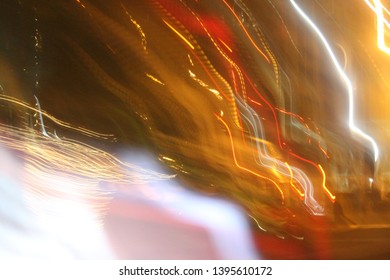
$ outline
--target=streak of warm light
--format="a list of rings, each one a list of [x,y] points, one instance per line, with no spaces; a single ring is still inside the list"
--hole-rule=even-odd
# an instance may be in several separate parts
[[[304,193],[301,192],[294,184],[293,172],[292,172],[291,168],[287,162],[285,162],[285,164],[287,168],[290,173],[290,184],[293,188],[299,195],[299,196],[303,198],[305,196]]]
[[[85,128],[79,127],[75,127],[68,123],[58,119],[53,116],[42,110],[41,111],[40,104],[38,108],[38,109],[31,106],[27,103],[25,102],[10,96],[0,94],[0,100],[3,100],[12,104],[14,104],[22,107],[32,111],[40,116],[41,119],[43,115],[49,119],[62,127],[79,132],[90,137],[100,138],[103,139],[115,141],[114,135],[110,134],[106,134],[95,132],[91,130]]]
[[[218,38],[218,40],[230,51],[228,52],[233,52],[232,48],[227,45],[222,39]]]
[[[283,204],[284,202],[285,197],[283,192],[279,185],[273,180],[272,179],[262,175],[252,170],[247,168],[240,165],[237,160],[235,151],[235,147],[232,135],[229,127],[225,121],[216,114],[215,115],[217,118],[225,127],[226,128],[229,135],[232,151],[233,159],[237,167],[245,171],[258,177],[266,180],[270,182],[276,187],[280,194],[282,199]]]
[[[171,25],[166,21],[163,18],[163,22],[176,34],[193,50],[195,49],[195,48],[187,38],[178,31]]]
[[[157,78],[151,74],[147,73],[145,73],[146,76],[153,81],[161,85],[165,85],[164,83]]]
[[[248,38],[257,51],[263,56],[268,63],[270,63],[269,59],[268,58],[265,54],[254,41],[245,27],[242,23],[240,19],[231,6],[224,0],[223,1],[223,2],[228,8],[234,16]]]
[[[335,201],[336,197],[337,196],[333,195],[327,187],[326,184],[326,176],[325,172],[320,164],[318,164],[318,166],[323,176],[322,185],[322,186],[325,191],[325,192],[333,202]]]
[[[147,50],[147,42],[145,33],[142,28],[140,24],[135,20],[133,18],[128,11],[124,6],[122,2],[121,5],[124,10],[126,14],[129,18],[130,22],[134,25],[138,32],[141,38],[142,45],[145,51]]]

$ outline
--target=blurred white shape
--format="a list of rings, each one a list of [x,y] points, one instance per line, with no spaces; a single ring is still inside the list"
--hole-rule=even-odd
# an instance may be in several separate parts
[[[44,169],[45,174],[34,172],[16,159],[12,151],[0,148],[1,159],[0,174],[0,258],[84,259],[224,259],[253,259],[259,257],[252,243],[247,220],[240,208],[229,202],[204,196],[184,188],[171,180],[161,181],[137,185],[133,183],[100,182],[94,191],[90,189],[87,197],[82,187],[86,176],[66,176],[66,172],[50,173],[50,169]],[[143,156],[146,160],[143,164],[155,170],[159,169],[157,163]],[[141,158],[133,155],[126,159],[141,163]],[[96,210],[96,200],[101,201],[103,206],[100,212]],[[23,154],[21,161],[27,160],[29,154]]]

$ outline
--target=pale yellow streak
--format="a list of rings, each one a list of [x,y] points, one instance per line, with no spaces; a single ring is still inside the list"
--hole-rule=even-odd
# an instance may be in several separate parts
[[[213,93],[219,100],[223,100],[223,98],[219,91],[215,89],[211,88],[210,87],[210,86],[200,79],[190,70],[188,70],[189,72],[190,77],[200,85],[205,88],[209,91]]]
[[[79,132],[85,135],[92,137],[105,139],[116,140],[112,134],[105,134],[92,131],[85,128],[79,127],[75,127],[66,122],[60,120],[42,110],[39,110],[31,106],[25,102],[10,96],[2,95],[0,95],[0,100],[3,100],[10,103],[15,104],[28,109],[38,114],[40,114],[46,117],[57,124],[68,129],[74,130]]]
[[[155,82],[161,84],[161,85],[165,85],[164,83],[154,76],[148,73],[145,73],[146,76]]]

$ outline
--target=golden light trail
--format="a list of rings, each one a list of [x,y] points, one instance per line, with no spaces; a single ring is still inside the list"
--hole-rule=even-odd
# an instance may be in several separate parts
[[[232,151],[233,159],[237,167],[245,171],[258,177],[266,180],[270,182],[276,187],[280,194],[282,199],[282,203],[284,203],[285,197],[283,192],[279,185],[273,180],[272,179],[262,175],[252,170],[242,166],[238,163],[236,156],[234,144],[232,135],[229,127],[225,121],[220,117],[216,114],[215,115],[216,117],[225,127],[226,128],[229,135]]]
[[[294,181],[293,174],[293,173],[288,163],[286,161],[285,164],[290,174],[290,184],[293,188],[299,195],[302,199],[305,196],[304,193],[301,192],[294,184],[293,179]]]
[[[154,76],[148,73],[145,73],[145,75],[153,81],[161,85],[165,85],[164,83]]]
[[[375,163],[379,157],[379,149],[377,144],[373,138],[367,134],[363,132],[360,128],[356,126],[354,116],[354,106],[353,89],[352,84],[348,77],[341,66],[334,53],[330,45],[325,37],[321,31],[316,25],[294,0],[289,0],[298,13],[307,23],[315,32],[324,46],[333,63],[340,77],[344,83],[346,87],[348,98],[349,103],[348,114],[348,122],[350,130],[371,144],[373,151]]]
[[[133,18],[124,6],[122,2],[121,3],[122,9],[124,10],[126,14],[129,18],[130,22],[134,25],[138,32],[141,38],[142,45],[145,51],[147,50],[147,43],[146,36],[140,24],[135,20]]]
[[[332,201],[333,202],[334,202],[336,198],[337,197],[333,195],[329,190],[326,185],[326,175],[321,165],[319,163],[318,166],[323,176],[322,185],[322,186],[325,191],[325,193],[329,196]]]
[[[31,106],[27,103],[16,98],[9,96],[0,94],[0,100],[2,100],[22,107],[32,111],[40,116],[41,119],[43,115],[49,119],[62,127],[79,132],[85,135],[90,137],[99,138],[112,141],[116,141],[116,140],[113,134],[106,134],[95,132],[91,130],[81,127],[75,127],[68,123],[58,119],[44,111],[42,111],[39,105],[38,109]]]
[[[195,49],[194,47],[185,36],[184,36],[171,25],[166,21],[163,18],[163,22],[173,31],[190,47],[193,51]]]

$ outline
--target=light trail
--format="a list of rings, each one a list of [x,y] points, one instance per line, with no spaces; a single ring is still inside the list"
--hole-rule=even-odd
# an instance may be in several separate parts
[[[81,127],[75,127],[68,123],[58,119],[44,111],[40,108],[40,104],[37,109],[31,106],[27,103],[23,101],[13,97],[1,94],[0,95],[0,100],[2,100],[11,104],[13,104],[32,111],[33,112],[39,115],[42,121],[43,121],[42,115],[46,117],[58,125],[65,128],[79,132],[89,137],[91,137],[103,139],[107,140],[116,141],[116,139],[113,134],[106,134],[100,133]],[[43,125],[43,122],[40,124]],[[47,131],[46,134],[48,134]],[[38,102],[37,105],[39,104]]]
[[[374,0],[375,6],[375,12],[377,16],[377,34],[378,48],[387,54],[390,55],[390,49],[387,45],[386,47],[385,38],[385,22],[388,22],[384,20],[383,10],[384,8],[380,0]]]
[[[245,27],[242,23],[238,16],[230,5],[224,0],[223,1],[223,2],[231,12],[236,19],[239,24],[242,28],[247,37],[255,48],[265,59],[268,63],[270,63],[269,59],[265,54],[254,41]]]
[[[379,157],[379,149],[377,144],[373,138],[367,134],[363,132],[360,128],[356,126],[354,116],[354,106],[353,89],[352,84],[348,77],[341,66],[334,53],[329,43],[322,32],[310,18],[294,0],[289,0],[298,13],[307,23],[315,32],[320,39],[332,61],[337,71],[340,76],[346,87],[348,98],[349,103],[348,122],[350,130],[352,131],[371,144],[372,146],[374,157],[375,163]]]
[[[195,48],[188,39],[177,30],[171,25],[166,21],[163,18],[163,22],[176,34],[193,50],[195,49]]]
[[[285,197],[283,192],[279,185],[273,180],[272,179],[258,173],[239,164],[236,155],[235,148],[232,135],[229,127],[225,121],[220,117],[216,114],[215,115],[216,117],[225,127],[226,128],[229,135],[232,150],[233,160],[237,167],[245,171],[258,177],[266,180],[270,182],[276,187],[279,192],[282,199],[282,203],[284,203]]]

